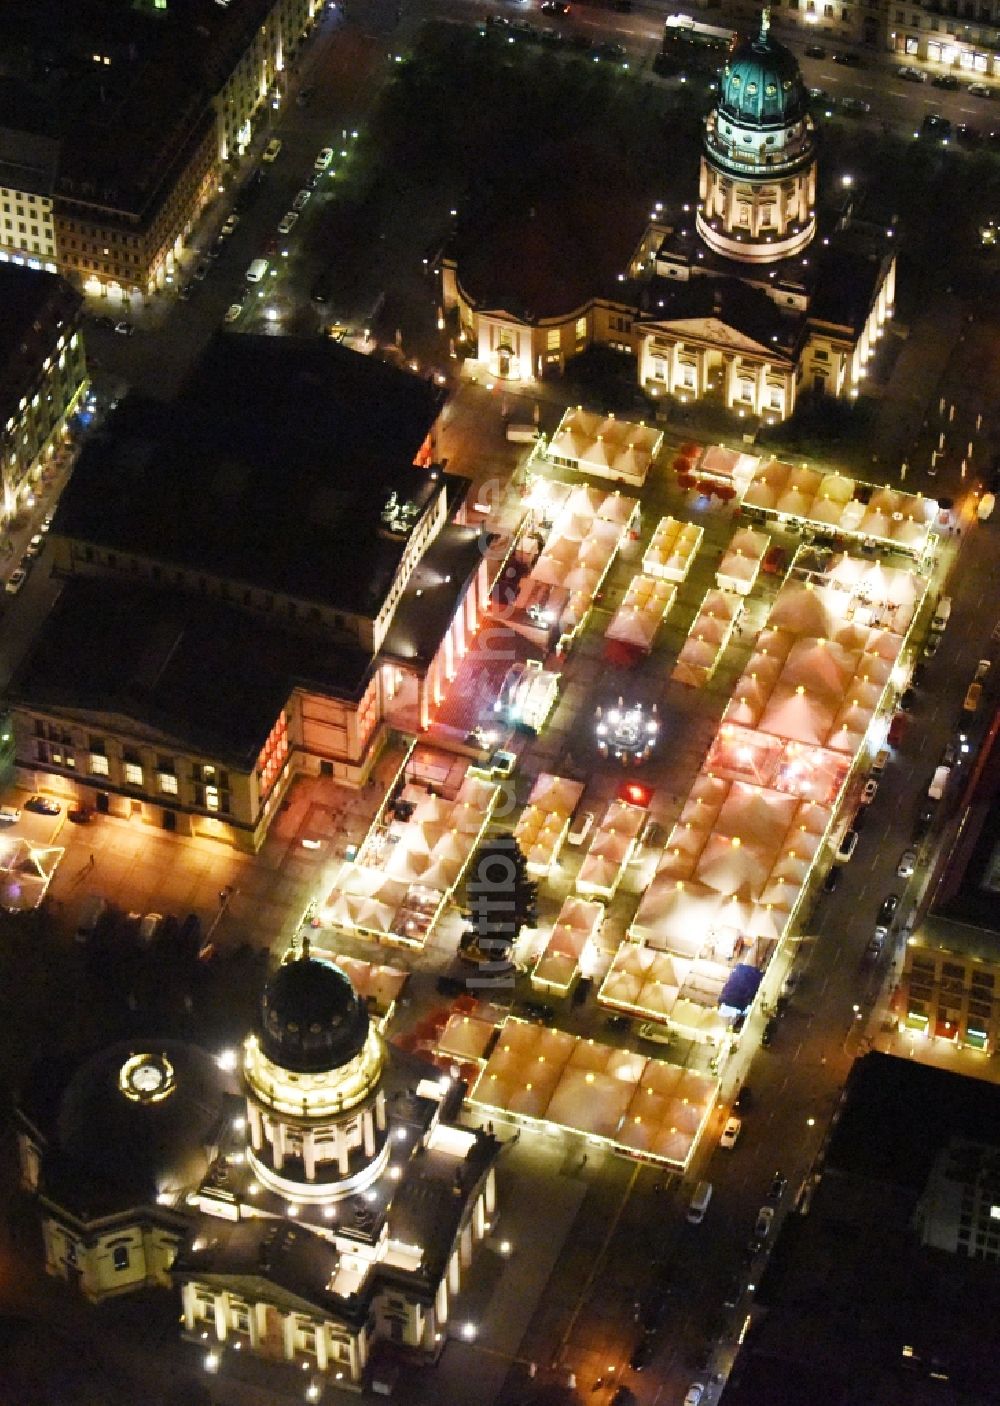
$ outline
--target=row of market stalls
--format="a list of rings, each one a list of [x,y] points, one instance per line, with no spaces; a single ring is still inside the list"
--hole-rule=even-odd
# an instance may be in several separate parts
[[[409,780],[398,797],[384,805],[365,838],[355,861],[342,866],[320,915],[322,923],[377,940],[422,947],[435,924],[448,897],[457,886],[488,825],[499,795],[499,784],[467,771],[455,796],[448,800],[431,787]]]
[[[711,1115],[717,1095],[717,1081],[703,1074],[556,1030],[509,1018],[503,1024],[496,1044],[470,1094],[470,1101],[494,1117],[577,1133],[631,1157],[682,1170],[688,1166]]]
[[[514,834],[526,859],[528,873],[534,877],[542,879],[548,876],[556,863],[568,832],[572,815],[582,797],[585,788],[583,783],[543,772],[537,778],[524,808],[515,826]]]
[[[778,518],[793,519],[820,532],[869,541],[921,559],[939,513],[939,504],[934,499],[852,479],[846,475],[770,458],[765,459],[719,445],[703,448],[689,444],[673,462],[679,486],[740,501],[741,507]]]
[[[677,1026],[692,1038],[721,1043],[734,1015],[750,1001],[773,952],[792,927],[811,872],[832,831],[837,808],[853,766],[889,696],[895,668],[927,585],[914,570],[886,567],[866,559],[802,549],[778,593],[714,739],[630,926],[627,942],[619,948],[598,994],[604,1005]]]
[[[567,993],[581,967],[588,963],[588,957],[593,953],[605,916],[605,908],[602,902],[585,900],[571,895],[565,899],[542,951],[534,967],[531,978],[533,984],[561,996]]]
[[[646,575],[680,585],[686,578],[704,537],[704,529],[699,525],[678,520],[670,516],[665,516],[659,520],[650,542],[643,555],[642,568]]]
[[[717,568],[716,582],[720,589],[745,596],[750,594],[757,580],[771,540],[768,534],[749,528],[739,528],[734,534]]]
[[[622,602],[605,631],[605,638],[642,653],[647,653],[651,650],[656,634],[676,599],[677,586],[645,574],[637,574],[631,581]]]
[[[0,836],[0,904],[7,912],[24,912],[38,907],[43,900],[65,850],[61,847],[38,846],[21,836]]]
[[[639,840],[647,815],[646,808],[616,799],[609,804],[591,839],[576,880],[576,888],[578,893],[609,900],[613,897]]]
[[[711,588],[707,592],[677,658],[671,676],[677,682],[694,687],[703,687],[712,676],[729,642],[743,608],[743,596],[737,592]]]
[[[621,544],[637,519],[638,500],[615,492],[609,493],[584,485],[571,486],[540,478],[534,480],[527,502],[530,525],[521,539],[540,538],[542,526],[550,524],[522,588],[528,607],[533,603],[526,599],[540,587],[547,588],[546,608],[559,635],[572,637],[586,619]]]
[[[663,433],[652,427],[590,412],[578,407],[567,409],[549,443],[540,445],[540,450],[549,461],[561,467],[589,475],[622,481],[634,487],[641,487],[662,444]]]

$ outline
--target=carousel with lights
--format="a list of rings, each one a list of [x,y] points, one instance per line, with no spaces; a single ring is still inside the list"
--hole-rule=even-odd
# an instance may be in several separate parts
[[[602,757],[609,757],[624,766],[639,765],[649,760],[658,741],[660,728],[656,705],[646,706],[640,702],[627,703],[620,697],[616,705],[606,710],[601,705],[595,709],[595,732],[598,750]]]

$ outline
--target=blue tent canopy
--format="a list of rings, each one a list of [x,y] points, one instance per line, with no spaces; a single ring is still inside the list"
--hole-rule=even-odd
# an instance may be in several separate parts
[[[743,1012],[750,1006],[762,980],[762,972],[755,967],[747,964],[737,964],[733,969],[720,996],[719,1005],[735,1012]]]

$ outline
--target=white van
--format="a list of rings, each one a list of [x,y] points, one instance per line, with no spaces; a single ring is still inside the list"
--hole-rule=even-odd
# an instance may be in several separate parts
[[[942,764],[936,768],[927,793],[928,797],[933,800],[938,801],[942,798],[950,775],[951,767]]]
[[[930,627],[933,632],[942,632],[946,627],[950,618],[952,602],[950,597],[944,596],[939,601],[933,616]]]
[[[696,1186],[690,1200],[686,1214],[687,1222],[694,1224],[699,1224],[703,1221],[713,1193],[713,1185],[707,1181],[699,1181]]]
[[[246,272],[246,282],[254,284],[260,283],[266,275],[269,267],[268,259],[258,258],[253,260]]]
[[[99,895],[89,895],[84,901],[82,906],[75,936],[77,942],[86,943],[92,938],[98,923],[107,909],[107,901]]]

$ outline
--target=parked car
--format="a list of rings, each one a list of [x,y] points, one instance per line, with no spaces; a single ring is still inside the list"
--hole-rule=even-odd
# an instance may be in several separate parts
[[[916,691],[911,687],[907,687],[902,693],[899,698],[898,706],[903,712],[911,712],[916,700]]]
[[[938,651],[940,643],[940,635],[933,634],[929,636],[922,652],[922,657],[926,660],[933,659]]]
[[[840,880],[842,869],[836,865],[832,865],[828,870],[824,878],[822,886],[823,892],[828,894],[834,892]]]
[[[86,806],[75,806],[67,811],[67,819],[72,823],[81,825],[90,823],[95,813],[92,807]]]
[[[957,91],[960,87],[960,83],[958,78],[951,74],[940,74],[931,79],[932,86],[949,91]]]
[[[769,1048],[773,1042],[773,1039],[778,1027],[778,1018],[773,1016],[766,1021],[762,1032],[761,1041],[762,1047]]]
[[[730,1277],[723,1298],[723,1306],[731,1309],[737,1306],[743,1294],[745,1286],[743,1275],[737,1272]]]
[[[962,706],[964,711],[974,713],[978,710],[982,696],[982,684],[974,681],[968,687]]]
[[[235,302],[230,305],[227,309],[223,320],[225,324],[231,324],[238,320],[242,314],[243,308],[241,303]]]
[[[891,747],[898,747],[904,739],[909,726],[909,717],[903,712],[897,710],[891,721],[887,733],[887,741]]]
[[[730,1150],[734,1148],[740,1135],[742,1124],[741,1119],[737,1117],[730,1117],[726,1123],[720,1138],[720,1147]]]
[[[666,1045],[673,1043],[674,1037],[671,1031],[663,1025],[656,1022],[645,1022],[638,1027],[637,1034],[639,1040]]]
[[[860,802],[862,806],[869,806],[874,800],[878,791],[878,780],[870,776],[866,781],[862,790],[860,798]]]
[[[841,864],[849,862],[852,857],[857,846],[859,836],[856,828],[849,828],[844,834],[835,856],[836,861]]]
[[[295,211],[287,211],[279,222],[277,227],[280,234],[285,235],[290,233],[298,221],[299,217]]]
[[[45,542],[45,538],[42,532],[37,532],[30,540],[25,554],[30,560],[38,557],[43,549]]]
[[[277,158],[282,148],[282,141],[276,137],[269,140],[262,153],[262,161],[269,163],[273,163]]]
[[[704,1393],[704,1384],[697,1382],[693,1382],[688,1388],[684,1398],[683,1406],[699,1406],[702,1401]]]
[[[292,210],[298,213],[302,211],[311,198],[312,192],[307,188],[303,188],[298,191],[292,202]]]
[[[928,76],[921,70],[908,65],[903,65],[895,70],[895,76],[906,81],[924,83]]]
[[[27,571],[22,567],[17,567],[11,574],[5,584],[5,592],[12,595],[18,593],[23,586],[27,576]]]
[[[570,13],[570,4],[563,0],[542,0],[540,7],[541,12],[549,15],[564,16]]]
[[[39,794],[32,794],[24,804],[24,809],[32,812],[49,816],[54,816],[60,814],[61,806],[59,802]]]
[[[954,134],[956,141],[965,146],[973,147],[979,145],[981,138],[980,130],[970,124],[962,122],[956,125],[954,129]]]
[[[920,130],[921,135],[935,138],[946,139],[951,135],[951,121],[937,114],[926,114],[922,120]]]
[[[775,1216],[775,1208],[770,1205],[764,1205],[759,1209],[750,1242],[749,1248],[752,1253],[756,1254],[763,1246],[769,1237]]]
[[[899,894],[891,893],[885,897],[880,906],[878,920],[880,925],[883,924],[887,926],[891,923],[899,904]]]
[[[877,928],[866,946],[862,959],[863,963],[870,964],[876,963],[882,952],[887,932],[885,928]]]
[[[779,1170],[774,1173],[768,1193],[768,1200],[775,1202],[779,1202],[787,1187],[788,1181],[788,1177]]]
[[[834,53],[832,57],[834,62],[840,65],[861,68],[866,66],[859,55],[850,51],[839,51]]]
[[[194,290],[191,283],[183,283],[178,288],[178,299],[185,302],[190,300],[193,295]]]
[[[334,158],[333,148],[325,147],[318,154],[314,163],[314,169],[318,172],[326,172],[330,167]]]
[[[749,1085],[743,1085],[737,1091],[732,1104],[732,1110],[735,1112],[743,1112],[751,1106],[752,1102],[752,1092]]]
[[[813,43],[806,45],[804,51],[805,55],[812,58],[821,59],[826,57],[826,49],[821,45]]]
[[[235,213],[230,213],[221,227],[220,234],[226,238],[233,234],[240,221],[240,216]]]
[[[788,559],[788,554],[785,548],[776,545],[769,548],[763,557],[762,569],[765,574],[780,574],[784,572]]]
[[[22,811],[19,808],[7,805],[0,806],[0,825],[9,825],[17,823],[21,818]]]
[[[981,682],[989,672],[991,667],[991,659],[985,658],[978,661],[974,676],[974,681]]]
[[[861,116],[869,114],[871,110],[870,104],[865,100],[854,97],[846,97],[841,100],[840,107],[845,114]]]
[[[906,879],[912,876],[915,870],[917,855],[915,849],[909,848],[902,853],[897,868],[897,876]]]
[[[207,276],[210,270],[210,263],[203,258],[197,265],[194,270],[193,277],[196,281],[203,281]]]

